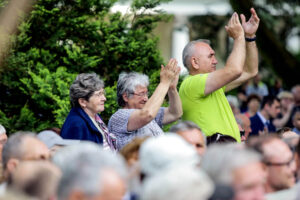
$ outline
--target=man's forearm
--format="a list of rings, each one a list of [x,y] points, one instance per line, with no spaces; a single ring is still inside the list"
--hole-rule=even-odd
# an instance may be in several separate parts
[[[246,42],[246,58],[245,62],[244,71],[254,76],[258,73],[258,52],[257,48],[256,43],[255,41],[251,42]]]

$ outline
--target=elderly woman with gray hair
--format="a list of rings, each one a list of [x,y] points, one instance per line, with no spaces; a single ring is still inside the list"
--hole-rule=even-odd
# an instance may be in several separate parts
[[[103,81],[94,73],[83,73],[78,75],[73,83],[70,88],[70,97],[72,108],[65,121],[62,128],[61,133],[61,137],[65,139],[70,139],[85,140],[92,141],[96,143],[103,144],[104,149],[116,150],[116,139],[114,135],[108,131],[106,126],[98,113],[104,111],[104,104],[106,100],[105,94],[104,85]]]
[[[161,66],[160,78],[160,82],[151,97],[148,100],[148,89],[149,81],[146,75],[134,72],[120,74],[117,86],[117,93],[118,103],[121,108],[115,113],[111,117],[108,124],[109,130],[117,137],[117,149],[119,150],[128,143],[132,141],[135,137],[150,136],[158,136],[164,133],[161,128],[163,124],[167,124],[176,121],[182,114],[181,101],[176,87],[178,82],[180,69],[177,65],[177,61],[171,58],[166,67]],[[161,107],[161,106],[167,93],[168,94],[169,100],[169,107],[165,108]]]

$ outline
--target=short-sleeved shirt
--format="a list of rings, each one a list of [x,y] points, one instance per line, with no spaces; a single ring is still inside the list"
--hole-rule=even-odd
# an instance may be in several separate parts
[[[128,121],[130,117],[132,112],[136,110],[137,109],[120,109],[115,113],[112,115],[109,121],[108,125],[109,131],[115,134],[117,141],[117,149],[120,150],[127,144],[132,141],[135,137],[152,136],[158,136],[163,134],[162,125],[164,114],[164,109],[166,108],[161,107],[158,112],[155,118],[150,122],[141,128],[133,131],[127,131],[127,129]]]
[[[197,74],[199,75],[188,76],[182,83],[180,87],[179,94],[182,102],[183,114],[182,119],[192,121],[198,125],[207,136],[211,136],[215,133],[219,133],[230,136],[234,138],[240,143],[240,133],[237,124],[230,106],[226,98],[225,93],[225,87],[219,89],[207,95],[204,94],[205,90],[205,86],[208,74]]]

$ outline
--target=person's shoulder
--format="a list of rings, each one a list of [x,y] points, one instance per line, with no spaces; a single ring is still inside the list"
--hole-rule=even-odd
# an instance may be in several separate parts
[[[126,109],[122,108],[120,109],[119,109],[110,117],[109,122],[118,121],[123,118],[125,118],[131,115],[129,114],[136,109]]]

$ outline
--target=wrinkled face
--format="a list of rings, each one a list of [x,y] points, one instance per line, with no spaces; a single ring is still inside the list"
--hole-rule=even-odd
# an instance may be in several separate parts
[[[279,139],[274,139],[268,143],[263,145],[263,150],[265,157],[267,169],[267,183],[272,189],[276,191],[284,189],[287,189],[293,186],[295,183],[296,164],[292,153],[288,146],[284,142]]]
[[[233,186],[235,193],[235,195],[234,200],[265,200],[264,196],[265,192],[264,186],[266,179],[266,175],[263,166],[260,162],[255,162],[242,167],[238,168],[233,171]]]
[[[215,56],[215,53],[213,49],[207,44],[202,42],[198,42],[200,43],[195,44],[194,49],[194,53],[191,59],[192,59],[192,62],[191,62],[193,66],[198,72],[203,73],[208,73],[212,72],[216,70],[216,66],[218,62]]]
[[[300,129],[300,112],[296,112],[293,118],[293,123],[294,127],[296,127],[299,131]]]
[[[100,89],[100,90],[94,92],[92,96],[86,102],[86,106],[85,108],[90,112],[94,114],[96,114],[100,112],[104,111],[104,104],[106,100],[105,93],[104,89]]]
[[[276,118],[277,116],[280,112],[280,103],[276,100],[274,100],[273,104],[271,106],[267,105],[266,106],[268,115],[273,118]]]
[[[131,95],[129,98],[124,94],[123,93],[123,98],[126,103],[125,108],[134,109],[142,109],[148,100],[148,91],[147,87],[141,86],[137,86],[135,90]]]
[[[255,113],[259,110],[260,104],[260,102],[256,99],[251,99],[249,103],[248,104],[248,109],[254,113]]]
[[[179,131],[178,134],[182,136],[187,142],[194,146],[194,147],[199,155],[203,155],[205,153],[206,147],[205,141],[200,130],[196,129],[190,129],[192,130],[183,131]]]

